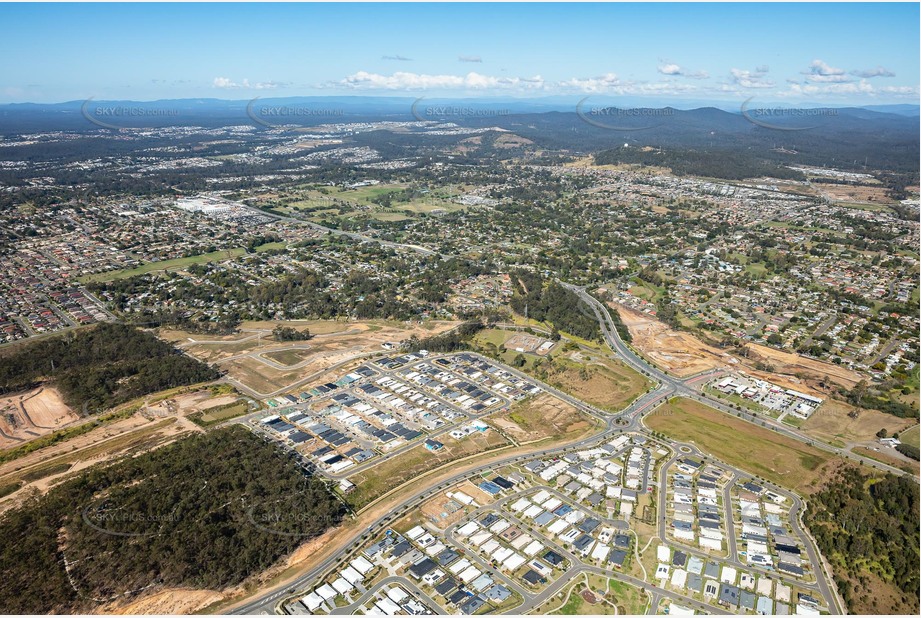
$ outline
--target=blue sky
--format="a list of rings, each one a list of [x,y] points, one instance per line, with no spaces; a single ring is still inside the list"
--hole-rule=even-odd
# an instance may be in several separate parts
[[[256,96],[345,95],[487,97],[523,97],[604,95],[655,100],[746,100],[843,104],[919,103],[919,4],[658,4],[64,4],[60,5],[0,4],[0,22],[5,26],[0,42],[0,102],[56,102],[89,98],[145,100],[200,97],[244,99]]]

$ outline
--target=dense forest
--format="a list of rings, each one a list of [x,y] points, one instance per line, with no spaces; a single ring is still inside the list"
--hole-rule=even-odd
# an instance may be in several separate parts
[[[823,554],[828,558],[835,572],[836,583],[850,613],[889,613],[917,615],[919,608],[919,485],[908,476],[887,475],[880,480],[864,475],[854,468],[842,468],[832,481],[811,498],[811,503],[804,517]],[[890,594],[882,594],[891,587]]]
[[[528,318],[551,323],[556,331],[563,331],[576,336],[591,340],[600,338],[600,328],[590,309],[579,298],[575,293],[568,290],[555,281],[546,281],[537,273],[520,269],[512,272],[512,279],[515,285],[514,293],[510,301],[511,308],[520,315],[527,315]]]
[[[307,478],[281,450],[240,427],[231,427],[188,438],[160,449],[107,467],[95,467],[0,518],[0,573],[0,608],[11,614],[89,613],[101,603],[121,597],[126,593],[163,585],[222,590],[266,569],[308,539],[339,523],[345,508],[319,480]]]
[[[693,175],[734,180],[767,176],[774,178],[803,180],[803,174],[780,164],[750,156],[744,157],[733,151],[673,149],[641,149],[633,147],[622,147],[615,149],[607,150],[597,153],[594,158],[596,165],[635,164],[670,168],[676,176],[689,176]]]
[[[182,354],[170,345],[147,333],[127,325],[103,323],[91,328],[14,346],[0,357],[0,393],[30,388],[47,379],[52,381],[68,404],[76,410],[99,411],[156,391],[216,379],[220,374],[210,367]]]

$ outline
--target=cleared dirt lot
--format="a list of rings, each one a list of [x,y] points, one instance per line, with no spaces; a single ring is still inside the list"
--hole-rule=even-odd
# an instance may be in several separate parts
[[[859,374],[841,366],[805,358],[795,354],[756,344],[747,344],[749,355],[743,358],[707,344],[690,334],[673,330],[652,316],[626,308],[612,302],[633,337],[633,344],[657,365],[681,377],[685,377],[714,368],[741,370],[784,387],[822,396],[835,384],[851,389],[862,379]],[[755,369],[755,364],[760,361],[774,366],[774,372],[766,372]]]
[[[246,322],[241,325],[241,332],[229,336],[207,337],[176,330],[162,330],[158,335],[174,343],[199,360],[215,364],[257,396],[266,396],[299,383],[306,378],[364,354],[383,351],[382,344],[402,341],[414,335],[422,339],[456,327],[457,322],[441,321],[428,322],[423,325],[373,320],[356,322],[330,321]],[[294,327],[300,329],[309,328],[314,337],[307,342],[276,342],[270,333],[277,325]]]
[[[142,403],[126,404],[127,409],[138,408],[129,416],[100,425],[84,433],[34,451],[0,465],[0,486],[19,485],[18,490],[0,498],[0,513],[19,504],[27,497],[35,492],[42,493],[65,478],[94,465],[107,462],[119,457],[151,450],[168,443],[185,434],[203,430],[185,417],[189,414],[236,400],[239,395],[217,392],[205,388],[164,398],[146,405]],[[93,423],[92,418],[80,422]]]
[[[626,308],[616,303],[609,303],[609,306],[615,308],[632,336],[633,345],[660,367],[680,377],[684,377],[715,368],[739,368],[740,361],[725,351],[708,345],[688,333],[673,330],[652,316]]]
[[[749,344],[753,358],[757,356],[766,359],[768,363],[774,366],[776,373],[798,376],[802,376],[810,386],[816,387],[816,382],[825,379],[850,389],[854,387],[861,379],[860,374],[841,366],[805,358],[793,353],[785,352],[757,344]]]
[[[579,411],[573,406],[547,393],[542,393],[536,397],[530,398],[516,404],[509,409],[488,417],[488,421],[496,426],[520,444],[549,438],[560,439],[570,439],[586,433],[596,424],[595,420]]]
[[[90,432],[7,463],[0,467],[0,483],[20,483],[20,489],[0,499],[0,513],[19,504],[30,495],[43,493],[62,480],[93,465],[104,463],[118,457],[148,451],[172,441],[179,436],[200,429],[184,419],[174,418],[151,420],[137,414],[131,417],[109,425],[102,426]]]
[[[35,389],[10,395],[0,398],[0,449],[10,448],[64,427],[79,420],[79,416],[65,404],[57,390],[49,387],[40,387]]]
[[[419,509],[422,514],[433,524],[440,529],[443,530],[462,519],[466,514],[464,508],[458,508],[454,513],[448,513],[446,506],[453,500],[443,493],[436,497],[425,502]]]
[[[192,614],[198,610],[223,599],[224,595],[218,592],[207,590],[179,589],[165,589],[127,604],[121,604],[115,603],[104,606],[99,610],[99,614],[146,615],[177,615]]]
[[[886,187],[882,185],[874,186],[865,186],[843,185],[827,183],[815,182],[813,183],[825,196],[838,201],[877,204],[890,204],[895,202],[891,198],[886,195]]]
[[[901,431],[915,423],[914,419],[900,418],[874,410],[861,410],[856,417],[849,416],[855,411],[854,407],[844,402],[829,399],[799,427],[802,431],[821,440],[840,446],[853,442],[870,444],[877,442],[876,433],[884,427],[890,435]]]

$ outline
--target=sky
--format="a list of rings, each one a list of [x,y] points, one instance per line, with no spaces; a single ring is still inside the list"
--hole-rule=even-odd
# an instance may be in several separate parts
[[[611,96],[662,102],[690,100],[779,102],[829,104],[919,103],[919,4],[915,3],[597,4],[70,4],[0,4],[0,23],[5,24],[0,42],[0,103],[31,102],[48,103],[94,99],[142,101],[187,98],[238,99],[326,95],[485,97]]]

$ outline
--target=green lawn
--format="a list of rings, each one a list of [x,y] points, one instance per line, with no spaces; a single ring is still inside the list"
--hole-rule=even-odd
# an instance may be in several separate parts
[[[916,425],[903,431],[898,435],[901,442],[921,448],[921,425]]]

